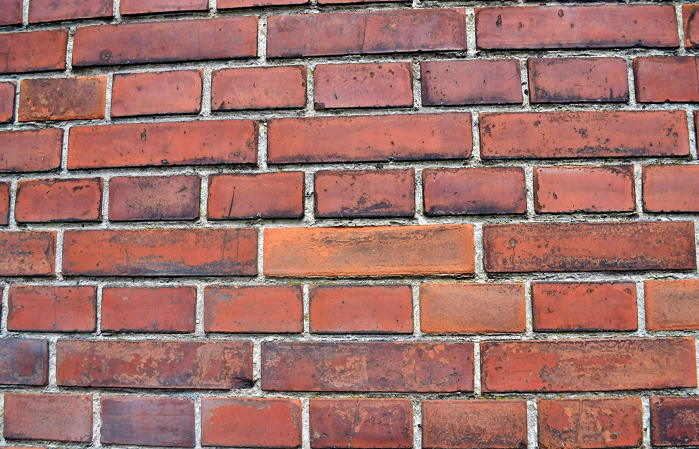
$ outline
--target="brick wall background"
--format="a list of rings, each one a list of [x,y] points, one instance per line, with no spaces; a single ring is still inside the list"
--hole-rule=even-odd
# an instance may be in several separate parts
[[[628,2],[429,1],[365,3],[339,0],[0,0],[0,285],[2,289],[0,368],[3,446],[80,448],[110,446],[529,448],[699,446],[696,336],[699,328],[699,284],[696,243],[699,202],[695,103],[699,101],[699,6],[680,1]]]

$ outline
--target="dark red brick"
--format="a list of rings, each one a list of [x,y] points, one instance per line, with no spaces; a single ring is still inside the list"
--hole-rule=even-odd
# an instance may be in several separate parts
[[[15,217],[18,222],[56,222],[101,221],[102,211],[102,198],[103,182],[102,178],[90,178],[74,179],[56,179],[22,180],[18,181],[15,211]]]
[[[143,341],[139,342],[119,341],[73,341],[59,340],[57,344],[57,382],[59,386],[85,386],[118,388],[221,389],[248,388],[252,386],[252,342],[172,342]]]
[[[648,212],[699,212],[699,165],[644,165],[643,170],[643,209]]]
[[[102,396],[100,400],[101,406],[101,443],[131,445],[186,447],[195,447],[195,420],[194,403],[192,399],[186,398],[126,397]]]
[[[522,103],[523,99],[522,92],[519,61],[514,59],[502,59],[498,60],[479,60],[427,61],[421,63],[422,97],[422,103],[427,106],[454,105],[501,104]]]
[[[22,232],[0,232],[0,276],[52,276],[54,272],[56,236],[56,231],[41,232],[37,231],[26,231]]]
[[[334,55],[392,53],[424,51],[466,50],[466,20],[464,7],[451,9],[438,9],[365,11],[294,15],[271,16],[268,20],[267,47],[267,57],[329,56]]]
[[[682,10],[684,33],[684,44],[686,48],[695,48],[699,47],[699,16],[696,11],[699,11],[699,5],[690,5],[686,4],[682,6]]]
[[[29,23],[52,22],[66,20],[112,17],[113,11],[113,2],[110,0],[31,0],[29,8]]]
[[[447,114],[428,114],[334,117],[320,117],[273,119],[269,121],[268,138],[268,160],[269,164],[348,162],[368,161],[465,159],[470,156],[472,147],[471,118],[470,113],[451,113]]]
[[[412,288],[408,285],[318,285],[309,287],[310,305],[310,332],[317,333],[413,333],[412,308]]]
[[[578,391],[603,391],[697,387],[695,343],[693,338],[682,337],[661,339],[554,340],[550,341],[481,342],[481,379],[483,392],[555,392]]]
[[[42,386],[48,384],[49,361],[48,360],[48,341],[44,340],[5,338],[0,341],[0,385],[25,385]],[[5,407],[7,410],[7,403]]]
[[[211,80],[212,109],[216,111],[260,109],[303,108],[306,104],[306,66],[298,65],[294,66],[274,67],[256,67],[216,70],[212,71]]]
[[[693,397],[651,397],[650,401],[651,413],[651,442],[653,446],[699,446],[699,398]]]
[[[120,12],[122,15],[145,14],[153,14],[167,12],[198,11],[206,11],[208,8],[208,0],[162,0],[145,2],[142,0],[120,0]]]
[[[15,102],[15,96],[16,82],[0,82],[0,123],[8,123],[12,122],[14,118]]]
[[[699,280],[689,279],[682,280],[644,280],[646,329],[654,331],[665,330],[678,330],[699,329]]]
[[[0,226],[4,226],[9,224],[9,220],[10,198],[10,190],[11,184],[8,182],[0,182]]]
[[[74,287],[29,286],[11,286],[9,292],[9,308],[7,322],[8,331],[54,332],[94,332],[96,328],[96,312],[97,292],[95,286]]]
[[[0,73],[23,73],[62,70],[66,68],[66,55],[68,36],[68,29],[52,30],[29,32],[0,34],[0,54],[5,55],[0,60]]]
[[[201,178],[197,175],[175,175],[171,176],[114,177],[109,180],[109,219],[114,221],[193,220],[199,218],[200,200],[200,190]]]
[[[403,170],[384,170],[320,171],[315,173],[315,216],[321,218],[389,217],[412,217],[415,213],[415,172],[413,168]]]
[[[473,391],[473,343],[376,343],[372,342],[352,343],[343,342],[327,343],[292,343],[262,342],[262,389],[288,391],[344,391],[367,392],[444,392]]]
[[[190,333],[195,332],[196,287],[159,287],[157,288],[104,288],[102,295],[101,314],[101,330],[117,332],[143,332],[154,333],[167,332]]]
[[[310,3],[310,0],[219,0],[217,3],[217,9],[245,8],[252,7],[276,6],[281,5],[305,5]]]
[[[18,121],[49,121],[105,118],[107,77],[71,77],[69,78],[32,79],[21,80],[18,116]]]
[[[167,114],[178,114],[199,113],[201,108],[203,76],[203,70],[176,71],[149,73],[114,74],[113,83],[111,115],[114,117]]]
[[[303,291],[300,285],[293,286],[218,286],[206,287],[204,295],[205,332],[254,333],[299,333],[303,331]]]
[[[17,25],[22,23],[23,7],[23,0],[4,0],[2,4],[3,8],[0,11],[0,26]]]
[[[667,102],[699,102],[699,82],[697,75],[699,64],[696,57],[673,56],[675,57],[658,57],[638,58],[634,59],[634,67],[636,98],[638,102],[662,103]]]
[[[43,172],[58,169],[61,165],[61,157],[63,133],[62,129],[49,128],[40,130],[7,131],[0,133],[0,145],[4,149],[0,156],[0,173],[25,172]]]
[[[49,440],[67,442],[91,442],[93,426],[92,401],[92,395],[40,394],[26,394],[4,393],[4,425],[3,434],[5,439],[20,439]]]
[[[423,189],[425,214],[429,216],[479,214],[523,214],[527,212],[525,177],[524,169],[517,167],[488,167],[486,168],[435,169],[424,169],[423,174]]]

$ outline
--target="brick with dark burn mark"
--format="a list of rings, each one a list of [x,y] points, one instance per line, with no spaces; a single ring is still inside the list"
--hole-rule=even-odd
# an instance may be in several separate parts
[[[19,439],[48,440],[66,442],[79,442],[86,443],[92,441],[93,421],[93,395],[44,394],[25,394],[5,393],[4,398],[4,423],[3,436],[7,439]]]
[[[99,178],[90,178],[23,180],[18,181],[16,198],[15,215],[17,222],[27,223],[36,222],[65,222],[102,221],[102,202],[103,180]]]
[[[142,0],[120,0],[120,15],[153,14],[171,12],[198,11],[206,11],[208,8],[208,0],[165,0],[145,2]]]
[[[97,292],[95,286],[22,286],[12,285],[9,290],[7,326],[9,331],[54,332],[94,332],[96,328],[96,314]]]
[[[642,178],[643,184],[643,210],[649,212],[699,212],[699,165],[644,165]]]
[[[56,231],[24,231],[20,232],[0,232],[0,276],[52,276],[54,272],[56,236]]]
[[[644,280],[646,326],[647,330],[657,331],[666,330],[688,330],[699,329],[699,280],[691,279],[684,279],[680,280]]]
[[[682,11],[684,34],[684,46],[687,48],[695,48],[699,47],[699,5],[692,5],[686,4],[682,6]]]
[[[201,179],[199,175],[174,175],[170,176],[112,177],[109,181],[109,219],[115,221],[189,220],[193,220],[199,218],[200,204],[200,189]]]
[[[52,78],[48,79],[25,79],[20,82],[20,93],[18,115],[18,121],[46,121],[92,119],[105,118],[106,92],[107,77],[92,76],[87,77]]]
[[[292,66],[270,67],[254,67],[213,70],[211,76],[211,107],[215,111],[259,109],[303,108],[306,104],[306,66],[300,65]]]
[[[7,182],[0,182],[0,226],[5,226],[9,224],[10,197],[10,191],[11,183]]]
[[[196,287],[159,287],[157,288],[104,288],[102,293],[101,316],[101,331],[163,333],[167,332],[190,333],[195,332]]]
[[[0,26],[15,25],[22,23],[23,9],[23,0],[5,0],[3,3],[3,7],[0,11]]]
[[[61,157],[63,133],[63,129],[50,128],[39,130],[6,131],[0,133],[0,146],[4,149],[0,155],[0,173],[41,172],[51,171],[57,169],[61,166]]]
[[[699,102],[699,59],[691,56],[673,56],[671,57],[657,57],[635,58],[634,63],[635,87],[637,101],[642,103],[687,102]]]
[[[695,397],[650,397],[651,415],[651,442],[653,446],[699,446],[699,398]]]
[[[94,18],[105,18],[112,17],[113,11],[113,2],[110,0],[31,0],[29,11],[29,23],[35,23]]]
[[[25,385],[42,386],[48,384],[48,374],[49,370],[48,359],[48,340],[5,338],[0,341],[0,385]]]
[[[16,82],[0,82],[0,123],[9,123],[13,121],[15,108],[15,96]]]
[[[4,57],[0,59],[0,74],[9,73],[24,73],[62,70],[66,68],[66,51],[69,32],[66,28],[62,30],[52,30],[29,32],[0,34],[0,52]]]
[[[194,114],[200,112],[202,99],[203,70],[182,70],[159,72],[117,74],[113,75],[113,84],[111,113],[112,117],[167,114]]]

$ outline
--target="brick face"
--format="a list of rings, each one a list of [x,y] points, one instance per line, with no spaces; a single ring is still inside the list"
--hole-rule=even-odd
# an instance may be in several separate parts
[[[8,123],[12,121],[14,117],[15,105],[15,93],[16,83],[12,82],[4,82],[0,84],[0,123]]]
[[[92,395],[40,394],[21,394],[5,393],[4,398],[4,423],[3,436],[7,439],[51,440],[65,442],[88,442],[92,440],[93,423],[92,406]]]
[[[164,332],[192,333],[195,329],[196,289],[194,287],[162,287],[158,288],[104,288],[102,293],[101,314],[101,327],[102,331],[157,333]]]
[[[696,77],[697,67],[697,58],[677,56],[678,57],[661,57],[639,58],[634,59],[634,71],[637,95],[638,101],[646,103],[679,102],[699,102],[699,81]]]
[[[49,287],[13,286],[9,293],[8,330],[17,331],[48,332],[94,332],[96,328],[96,316],[97,292],[95,287]]]
[[[71,77],[73,78],[35,79],[23,80],[20,84],[19,113],[19,121],[73,120],[86,119],[97,119],[105,117],[106,90],[107,77]]]
[[[41,130],[8,131],[0,132],[0,141],[5,149],[0,157],[0,173],[17,172],[44,172],[58,169],[61,165],[61,154],[63,131],[58,129],[45,129]]]
[[[18,222],[60,222],[101,221],[103,180],[99,178],[88,178],[86,179],[59,179],[37,180],[23,180],[18,183],[15,211],[15,217]]]
[[[113,2],[106,0],[32,0],[30,4],[29,13],[29,23],[36,23],[89,18],[104,18],[112,16],[113,8]]]
[[[50,30],[25,33],[8,33],[0,35],[0,52],[5,56],[0,63],[0,74],[9,73],[24,73],[61,70],[66,68],[66,53],[68,37],[68,30]]]
[[[47,385],[49,368],[48,363],[49,352],[48,345],[48,340],[4,338],[0,343],[0,385],[27,385],[38,386]]]
[[[219,111],[254,109],[303,108],[306,104],[306,66],[288,66],[286,67],[246,68],[215,70],[211,74],[212,84],[212,110]]]
[[[113,84],[111,114],[116,117],[156,114],[178,114],[199,113],[201,107],[203,76],[203,70],[179,71],[152,73],[118,74],[113,77]]]
[[[182,176],[142,177],[115,177],[110,179],[109,188],[109,219],[116,221],[188,220],[193,220],[199,217],[201,177],[197,176]]]
[[[699,166],[695,165],[680,166],[664,165],[648,165],[643,167],[643,207],[645,211],[652,212],[699,212],[699,201],[697,197],[699,190]]]

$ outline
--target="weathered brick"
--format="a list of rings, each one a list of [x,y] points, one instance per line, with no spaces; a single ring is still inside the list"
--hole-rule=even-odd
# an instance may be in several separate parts
[[[304,108],[306,104],[306,66],[296,65],[297,66],[273,67],[257,67],[214,70],[211,76],[211,93],[212,97],[211,106],[214,111],[261,109]]]
[[[5,439],[20,439],[49,440],[67,442],[91,442],[93,426],[92,403],[92,395],[40,394],[26,394],[4,393],[4,425],[3,434]]]
[[[0,123],[8,123],[12,122],[14,118],[15,98],[15,94],[16,82],[0,82]]]
[[[413,439],[412,406],[410,400],[406,399],[311,399],[309,408],[310,434],[311,439],[310,447],[316,449],[326,449],[341,447],[349,447],[361,449],[380,448],[408,448],[413,447]]]
[[[236,164],[251,164],[257,161],[258,123],[250,120],[223,120],[219,121],[207,121],[75,127],[70,129],[68,157],[68,169],[121,167],[191,165]]]
[[[565,213],[581,211],[588,212],[630,212],[635,210],[635,188],[634,167],[630,165],[624,166],[604,166],[592,167],[588,166],[572,167],[535,167],[533,171],[534,187],[534,205],[536,213]]]
[[[699,63],[696,57],[682,56],[672,57],[651,57],[634,59],[634,68],[636,97],[638,102],[660,103],[667,102],[699,102],[699,81],[696,76],[699,69]]]
[[[519,167],[489,167],[485,168],[435,169],[424,169],[423,177],[424,213],[429,216],[479,214],[523,214],[527,212],[525,176],[524,169]]]
[[[577,391],[602,391],[696,387],[697,381],[695,343],[693,338],[682,337],[662,339],[555,340],[549,341],[481,342],[481,379],[483,392],[554,392]]]
[[[301,285],[293,286],[218,286],[206,287],[204,294],[204,316],[206,332],[255,333],[299,333],[303,331],[303,293]]]
[[[43,31],[0,34],[0,54],[5,55],[0,60],[0,73],[25,73],[43,71],[63,70],[66,66],[66,53],[68,37],[68,30],[49,30]]]
[[[490,448],[522,448],[527,447],[527,405],[525,400],[424,400],[422,404],[423,418],[423,447],[428,449],[435,448],[445,449]]]
[[[412,308],[412,288],[408,285],[317,285],[309,287],[310,305],[310,331],[314,333],[413,333]]]
[[[318,0],[318,5],[328,5],[345,4],[368,3],[373,3],[392,2],[401,1],[399,0]]]
[[[0,182],[0,226],[8,225],[9,221],[10,199],[10,190],[11,184],[8,182]]]
[[[651,442],[653,446],[699,446],[699,398],[693,397],[650,397],[651,415]]]
[[[556,111],[540,113],[486,113],[480,115],[480,134],[481,156],[485,159],[537,158],[637,157],[660,156],[685,156],[689,154],[688,124],[685,111],[592,111],[578,112]]]
[[[296,399],[218,398],[202,398],[202,446],[220,446],[270,448],[295,448],[301,446],[302,418],[301,401]]]
[[[421,63],[422,103],[427,106],[456,105],[500,104],[522,103],[523,99],[522,92],[519,61],[514,59],[501,59],[499,60],[477,60],[429,61]]]
[[[380,107],[413,107],[412,80],[412,64],[408,62],[387,63],[343,64],[320,64],[315,67],[314,74],[314,109]]]
[[[420,325],[422,332],[431,333],[495,333],[524,332],[526,327],[525,289],[523,284],[485,284],[463,283],[423,283],[420,287]]]
[[[413,168],[403,170],[386,170],[320,171],[315,173],[315,216],[321,218],[380,217],[412,217],[415,213],[415,172]]]
[[[445,114],[390,115],[374,116],[291,118],[270,120],[268,131],[268,162],[272,164],[297,163],[314,163],[367,161],[464,159],[469,157],[472,149],[471,118],[470,113],[451,113]]]
[[[637,329],[637,316],[636,287],[634,283],[537,283],[532,284],[533,324],[535,331],[631,331]]]
[[[682,10],[684,33],[684,44],[686,48],[695,48],[699,47],[699,16],[696,11],[699,11],[699,5],[690,5],[686,4],[682,6]]]
[[[15,211],[15,217],[18,222],[59,222],[100,221],[102,212],[102,198],[103,182],[102,178],[83,178],[81,179],[56,179],[22,180],[18,181]]]
[[[376,227],[322,228],[266,228],[264,238],[264,273],[268,276],[367,276],[445,274],[466,274],[474,272],[474,241],[472,225],[435,225],[430,226]]]
[[[568,6],[519,6],[476,9],[476,23],[477,45],[479,49],[550,49],[573,48],[627,48],[631,47],[668,48],[679,46],[675,9],[673,5],[600,5]]]
[[[638,447],[642,445],[643,431],[642,405],[640,398],[578,398],[574,399],[537,400],[539,447],[543,449],[571,448],[575,447],[582,448],[602,447],[607,448]]]
[[[113,85],[111,109],[111,116],[116,117],[147,115],[199,113],[201,108],[203,76],[203,69],[187,71],[175,71],[148,73],[115,74],[113,78]]]
[[[699,212],[699,165],[644,165],[643,170],[643,207],[645,211],[652,212]]]
[[[217,4],[217,9],[245,8],[250,7],[278,6],[279,5],[302,5],[309,4],[311,0],[221,0]]]
[[[626,61],[621,58],[540,58],[528,60],[528,75],[530,91],[531,103],[609,102],[625,102],[629,100],[629,92]]]
[[[153,14],[167,12],[198,11],[206,11],[208,8],[208,0],[162,0],[146,2],[142,0],[120,0],[120,13],[123,15],[146,14]]]
[[[0,11],[0,26],[15,25],[22,23],[23,7],[23,0],[4,0],[2,3],[3,8]]]
[[[271,16],[268,20],[267,45],[267,57],[329,56],[334,55],[392,53],[424,51],[466,50],[466,20],[464,8],[447,9],[395,10],[344,12],[298,15]]]
[[[18,286],[14,285],[9,288],[9,305],[7,323],[8,331],[54,332],[94,332],[96,328],[96,312],[97,292],[95,286],[75,287],[32,286]]]
[[[242,16],[211,19],[134,23],[80,27],[75,31],[73,53],[73,65],[77,67],[145,63],[193,61],[216,59],[245,58],[257,56],[257,40],[258,18],[254,16]]]
[[[473,343],[384,343],[365,342],[357,343],[342,342],[328,343],[294,343],[262,342],[262,389],[288,391],[345,391],[368,392],[444,392],[473,391]]]
[[[682,280],[644,280],[646,329],[654,331],[663,330],[676,330],[699,329],[699,280],[686,279]]]
[[[55,231],[42,232],[38,231],[26,231],[22,232],[0,232],[0,276],[50,276],[54,274],[56,235]]]
[[[113,11],[113,2],[109,0],[31,0],[29,7],[29,23],[49,22],[90,18],[95,18],[112,17]]]
[[[213,175],[209,177],[207,214],[209,219],[215,220],[257,218],[299,218],[304,216],[304,172],[278,172],[276,173],[250,173]]]
[[[167,229],[72,231],[66,231],[64,235],[63,275],[120,276],[254,276],[257,272],[257,231],[249,228],[235,229]]]
[[[199,218],[200,200],[200,190],[201,178],[197,175],[175,175],[171,176],[114,177],[109,180],[109,219],[114,221],[169,220],[193,220]]]
[[[46,79],[25,79],[21,81],[18,115],[18,121],[45,121],[91,119],[105,118],[106,92],[107,77],[87,77],[54,78]]]
[[[195,424],[194,403],[192,399],[185,398],[127,397],[102,396],[100,400],[101,406],[101,443],[131,445],[186,447],[195,447]]]
[[[167,332],[190,333],[195,332],[196,287],[160,287],[158,288],[104,288],[102,293],[101,316],[101,330],[117,332],[143,332],[154,333]]]
[[[252,342],[166,342],[144,341],[139,342],[117,341],[73,341],[59,340],[57,344],[57,384],[61,386],[82,386],[128,388],[216,389],[249,388],[252,384]]]
[[[17,172],[42,172],[58,169],[61,165],[61,157],[63,133],[62,129],[49,128],[40,130],[6,131],[0,133],[0,145],[4,149],[0,155],[0,173]]]
[[[48,357],[48,341],[45,340],[5,338],[0,341],[0,385],[29,385],[40,386],[47,385],[48,381],[49,364]]]

